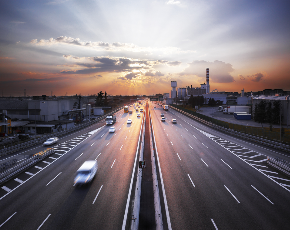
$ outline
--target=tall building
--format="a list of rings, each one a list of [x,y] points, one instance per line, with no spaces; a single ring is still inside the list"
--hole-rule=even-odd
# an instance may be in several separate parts
[[[209,68],[207,68],[206,71],[206,94],[209,94],[210,92],[209,77]]]

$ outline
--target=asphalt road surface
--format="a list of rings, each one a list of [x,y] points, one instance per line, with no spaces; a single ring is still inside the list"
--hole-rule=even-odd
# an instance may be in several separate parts
[[[108,132],[110,126],[105,126],[105,122],[97,124],[87,129],[61,140],[55,148],[55,153],[36,165],[17,176],[17,177],[1,186],[0,193],[0,229],[50,229],[121,229],[123,222],[131,177],[137,146],[142,116],[138,119],[135,112],[130,114],[119,111],[117,114],[117,121],[114,125],[116,129],[115,133]],[[79,187],[74,187],[74,177],[77,170],[84,161],[97,159],[99,167],[96,176],[90,185]],[[45,148],[40,146],[27,152],[26,154],[35,153]],[[132,124],[127,124],[128,117],[132,119]]]
[[[151,107],[151,113],[159,157],[164,183],[172,229],[289,229],[290,223],[290,179],[268,167],[266,163],[267,155],[272,156],[281,155],[262,147],[251,144],[215,131],[173,110],[165,111],[159,106],[154,103]],[[161,122],[161,112],[165,114],[166,122]],[[172,124],[171,119],[177,118],[177,124]]]

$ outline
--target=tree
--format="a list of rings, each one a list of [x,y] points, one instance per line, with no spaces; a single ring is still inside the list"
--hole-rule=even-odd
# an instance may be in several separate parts
[[[263,123],[266,121],[265,115],[266,107],[266,102],[263,100],[261,100],[257,105],[256,103],[255,110],[255,116],[254,114],[255,119],[254,120],[262,124]]]
[[[270,100],[267,104],[266,102],[266,110],[265,114],[266,118],[266,122],[272,124],[273,120],[272,119],[273,115],[272,117],[272,104]]]
[[[276,100],[273,103],[273,108],[272,113],[273,123],[276,124],[280,124],[280,110],[281,104],[280,106],[280,101]]]
[[[102,105],[103,94],[104,94],[101,90],[98,94],[97,98],[95,99],[96,103],[96,105],[100,106],[101,105]]]

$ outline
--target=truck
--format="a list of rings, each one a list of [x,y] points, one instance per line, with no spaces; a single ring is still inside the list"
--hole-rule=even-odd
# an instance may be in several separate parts
[[[168,105],[163,105],[163,109],[166,111],[168,111]]]
[[[226,114],[233,114],[235,112],[246,112],[248,115],[250,112],[250,106],[228,106],[224,108],[223,113]]]
[[[74,186],[83,185],[91,182],[95,176],[98,168],[98,164],[96,160],[88,160],[90,161],[85,161],[77,171],[74,180]]]
[[[251,120],[251,114],[243,114],[239,113],[235,115],[235,118],[238,120]]]
[[[115,123],[116,121],[116,116],[114,115],[109,115],[111,116],[107,116],[106,119],[106,125],[111,125]]]

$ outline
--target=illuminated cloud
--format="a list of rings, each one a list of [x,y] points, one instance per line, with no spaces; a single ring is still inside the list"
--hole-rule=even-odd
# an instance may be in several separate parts
[[[240,79],[241,80],[246,80],[246,79],[243,75],[239,74],[238,76]]]
[[[231,64],[216,60],[217,61],[211,62],[205,61],[201,60],[203,61],[194,61],[191,63],[189,63],[189,67],[188,67],[184,70],[182,74],[188,74],[195,75],[201,78],[205,79],[206,75],[206,68],[209,68],[209,73],[210,81],[217,83],[229,83],[234,82],[234,78],[232,77],[230,73],[234,71]]]
[[[171,4],[176,5],[180,4],[180,1],[173,0],[169,0],[166,4]]]

